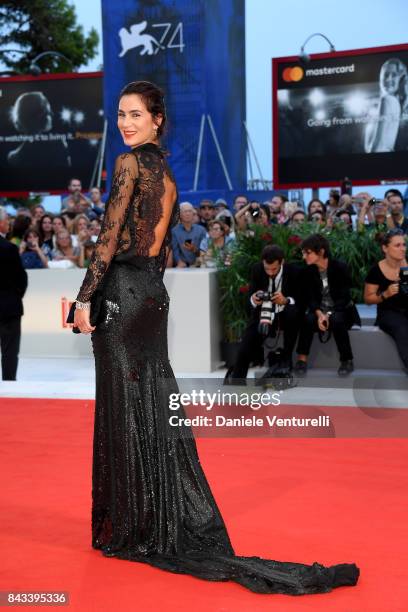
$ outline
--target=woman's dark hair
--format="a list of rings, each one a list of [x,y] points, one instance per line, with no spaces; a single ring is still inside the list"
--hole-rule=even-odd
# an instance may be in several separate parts
[[[36,234],[39,240],[39,246],[42,246],[43,241],[41,238],[40,234],[37,229],[36,229],[32,226],[25,231],[23,239],[26,243],[28,239],[28,236],[32,233]]]
[[[295,216],[299,214],[301,214],[303,216],[304,220],[306,219],[306,215],[305,211],[299,208],[298,207],[290,216],[290,220],[292,221]]]
[[[309,250],[317,254],[323,249],[325,258],[330,257],[330,245],[328,241],[325,237],[320,234],[312,234],[303,240],[300,246],[301,251]]]
[[[22,239],[24,235],[27,230],[31,225],[32,221],[30,217],[27,217],[23,215],[19,215],[14,219],[11,233],[11,237],[14,237]]]
[[[271,212],[269,206],[264,204],[260,204],[260,208],[264,211],[267,217],[268,221],[269,223],[271,219]]]
[[[381,235],[381,237],[380,242],[381,246],[388,246],[390,243],[393,237],[398,236],[405,236],[405,234],[403,230],[399,228],[394,228]]]
[[[57,216],[54,216],[52,220],[54,221],[55,219],[59,219],[61,220],[64,227],[65,229],[66,227],[66,219],[65,217],[60,215],[55,215]]]
[[[153,117],[162,116],[162,121],[157,130],[157,136],[161,137],[164,132],[166,121],[166,111],[164,101],[164,94],[163,90],[154,84],[148,81],[136,81],[127,84],[121,91],[119,97],[119,101],[123,96],[135,94],[139,95],[143,101],[149,113],[151,113]]]
[[[83,245],[85,249],[94,249],[96,244],[95,242],[91,240],[86,240]]]
[[[284,257],[284,253],[282,249],[278,246],[274,245],[267,245],[262,249],[261,259],[269,264],[273,263],[277,261],[281,262]]]
[[[226,229],[225,225],[221,219],[215,219],[210,221],[209,221],[207,225],[209,230],[215,225],[219,225],[224,235],[226,234]]]
[[[45,236],[42,224],[43,224],[43,220],[46,218],[50,219],[51,224],[53,220],[53,216],[49,214],[45,214],[38,220],[36,228],[38,232],[40,239],[43,242],[45,240]],[[53,229],[52,228],[51,231],[53,235],[54,233]]]
[[[307,210],[308,215],[312,214],[310,212],[311,206],[314,202],[318,202],[321,207],[321,208],[325,216],[326,214],[326,206],[321,200],[317,198],[314,198],[308,203]]]

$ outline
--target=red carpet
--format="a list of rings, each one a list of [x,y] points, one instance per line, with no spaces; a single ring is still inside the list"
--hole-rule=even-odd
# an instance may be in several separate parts
[[[286,611],[395,612],[408,610],[406,579],[408,560],[407,482],[408,444],[407,439],[264,439],[260,438],[198,439],[202,463],[228,527],[237,554],[311,563],[357,562],[362,572],[358,586],[335,589],[332,593],[295,597],[280,595],[256,595],[233,583],[213,583],[165,572],[145,565],[104,557],[90,546],[91,467],[93,402],[76,400],[0,399],[2,485],[1,522],[1,591],[68,591],[70,596],[69,610],[100,611],[137,611],[252,612],[260,610]]]

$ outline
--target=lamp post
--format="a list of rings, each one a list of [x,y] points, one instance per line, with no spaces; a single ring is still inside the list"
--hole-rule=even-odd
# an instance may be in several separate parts
[[[305,51],[305,47],[308,42],[314,37],[319,36],[326,40],[328,43],[330,47],[330,52],[334,53],[335,52],[335,48],[333,44],[326,35],[325,35],[321,33],[314,33],[308,37],[301,47],[299,57],[302,61],[306,63],[310,61],[310,57]]]
[[[51,55],[59,57],[65,60],[71,65],[71,69],[73,70],[73,62],[67,57],[63,54],[59,52],[53,51],[45,51],[36,56],[31,62],[29,70],[33,75],[38,76],[42,71],[40,67],[38,66],[37,61],[41,59],[46,56]]]

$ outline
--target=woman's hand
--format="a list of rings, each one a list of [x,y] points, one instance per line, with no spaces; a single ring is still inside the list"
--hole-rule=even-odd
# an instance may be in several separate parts
[[[90,238],[90,234],[88,230],[86,229],[84,230],[82,230],[77,234],[79,246],[80,245],[84,243]]]
[[[90,309],[75,309],[74,320],[74,325],[80,329],[81,333],[88,334],[95,330],[95,326],[91,326],[90,321]]]
[[[33,238],[31,242],[32,242],[32,249],[38,253],[39,249],[40,251],[39,241],[37,237]]]
[[[383,296],[387,299],[399,293],[399,283],[397,282],[389,285],[387,289],[384,291],[383,292]]]

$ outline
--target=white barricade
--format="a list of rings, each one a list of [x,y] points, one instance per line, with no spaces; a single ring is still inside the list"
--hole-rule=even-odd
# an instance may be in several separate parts
[[[220,363],[220,346],[221,332],[216,272],[210,269],[191,268],[186,270],[168,269],[165,274],[164,281],[170,297],[170,307],[168,333],[170,363],[176,372],[197,372],[208,373],[216,369]],[[75,299],[85,273],[84,269],[75,269],[61,270],[50,269],[46,270],[28,270],[28,287],[24,300],[25,314],[22,321],[21,357],[60,357],[93,356],[90,335],[74,334],[65,323],[71,300]]]

